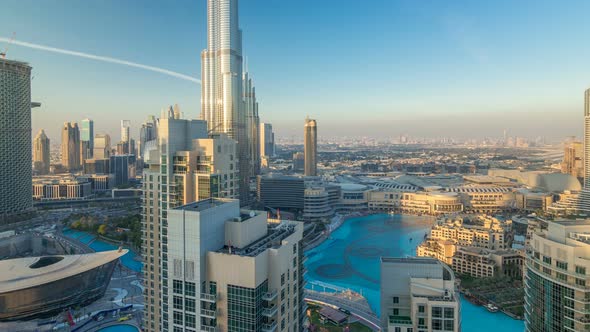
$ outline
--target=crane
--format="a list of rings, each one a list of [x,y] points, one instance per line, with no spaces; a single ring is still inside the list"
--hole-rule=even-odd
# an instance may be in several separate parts
[[[6,58],[6,55],[8,50],[11,43],[15,40],[16,32],[13,32],[11,37],[4,51],[5,52],[0,52],[0,57],[4,59]]]

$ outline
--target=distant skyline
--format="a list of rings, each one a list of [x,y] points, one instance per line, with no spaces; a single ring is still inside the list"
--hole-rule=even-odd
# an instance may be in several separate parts
[[[531,137],[542,136],[555,140],[575,135],[581,138],[583,121],[583,91],[590,86],[590,45],[584,42],[590,34],[586,14],[590,9],[590,1],[437,1],[387,0],[355,1],[351,0],[293,1],[241,0],[240,5],[240,25],[244,32],[244,53],[257,89],[261,120],[272,124],[277,137],[303,136],[304,117],[308,115],[318,120],[318,136],[358,136],[385,137],[406,134],[425,137],[500,137],[505,127],[511,135]],[[154,1],[66,1],[5,0],[0,15],[0,37],[9,38],[14,30],[17,40],[122,60],[160,68],[200,79],[200,53],[206,46],[206,1],[180,0],[166,4]],[[43,127],[53,143],[59,141],[60,129],[64,122],[92,118],[95,122],[95,133],[105,132],[118,142],[120,119],[131,119],[133,137],[137,140],[141,123],[168,105],[178,103],[186,117],[198,119],[200,112],[200,87],[197,83],[151,71],[62,54],[10,45],[7,58],[27,62],[33,66],[32,97],[44,105],[33,110],[33,134]],[[7,44],[0,41],[0,50],[5,50]]]

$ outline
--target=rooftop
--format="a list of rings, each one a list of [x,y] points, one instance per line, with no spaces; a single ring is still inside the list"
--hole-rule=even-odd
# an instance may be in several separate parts
[[[399,263],[420,264],[432,264],[437,265],[440,263],[436,259],[428,257],[400,257],[396,258],[392,257],[381,257],[381,262],[388,263]]]
[[[113,251],[100,252],[80,255],[73,255],[32,257],[4,260],[0,261],[0,294],[41,285],[79,274],[96,268],[117,259],[126,254],[129,250]]]
[[[238,201],[234,199],[211,198],[198,201],[187,204],[174,208],[176,210],[185,210],[201,212],[218,206],[236,201]]]
[[[267,249],[280,247],[283,240],[295,232],[295,224],[283,225],[269,227],[268,232],[265,236],[243,248],[238,248],[232,247],[230,252],[230,247],[224,247],[217,252],[241,256],[256,257]]]

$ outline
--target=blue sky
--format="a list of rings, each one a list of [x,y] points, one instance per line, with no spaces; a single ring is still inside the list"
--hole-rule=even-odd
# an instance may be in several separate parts
[[[240,5],[240,25],[244,32],[244,51],[256,84],[262,119],[273,123],[278,136],[300,136],[305,115],[317,118],[320,136],[396,136],[402,133],[420,136],[500,136],[505,127],[511,135],[534,136],[543,135],[554,139],[581,134],[583,90],[590,86],[589,1],[552,1],[322,0],[241,0]],[[0,37],[9,37],[14,30],[18,40],[122,59],[171,70],[196,77],[200,77],[200,53],[206,46],[206,1],[98,0],[3,0],[0,15]],[[8,50],[8,58],[28,61],[34,68],[33,97],[45,106],[33,111],[33,129],[45,128],[51,138],[56,139],[62,122],[94,118],[97,132],[109,132],[118,140],[118,119],[131,119],[135,128],[150,114],[158,114],[165,105],[178,103],[188,117],[199,117],[200,85],[148,71],[26,48],[14,45]]]

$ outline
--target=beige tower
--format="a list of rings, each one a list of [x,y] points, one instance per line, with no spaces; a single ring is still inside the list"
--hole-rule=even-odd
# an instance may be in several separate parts
[[[50,141],[42,128],[35,137],[33,147],[33,163],[35,172],[40,175],[49,173],[50,161]]]
[[[80,132],[77,123],[73,122],[66,122],[62,129],[61,152],[62,165],[69,171],[75,171],[81,169],[80,142]]]
[[[317,176],[317,127],[316,120],[306,118],[304,128],[304,156],[305,160],[304,175],[307,176]]]

